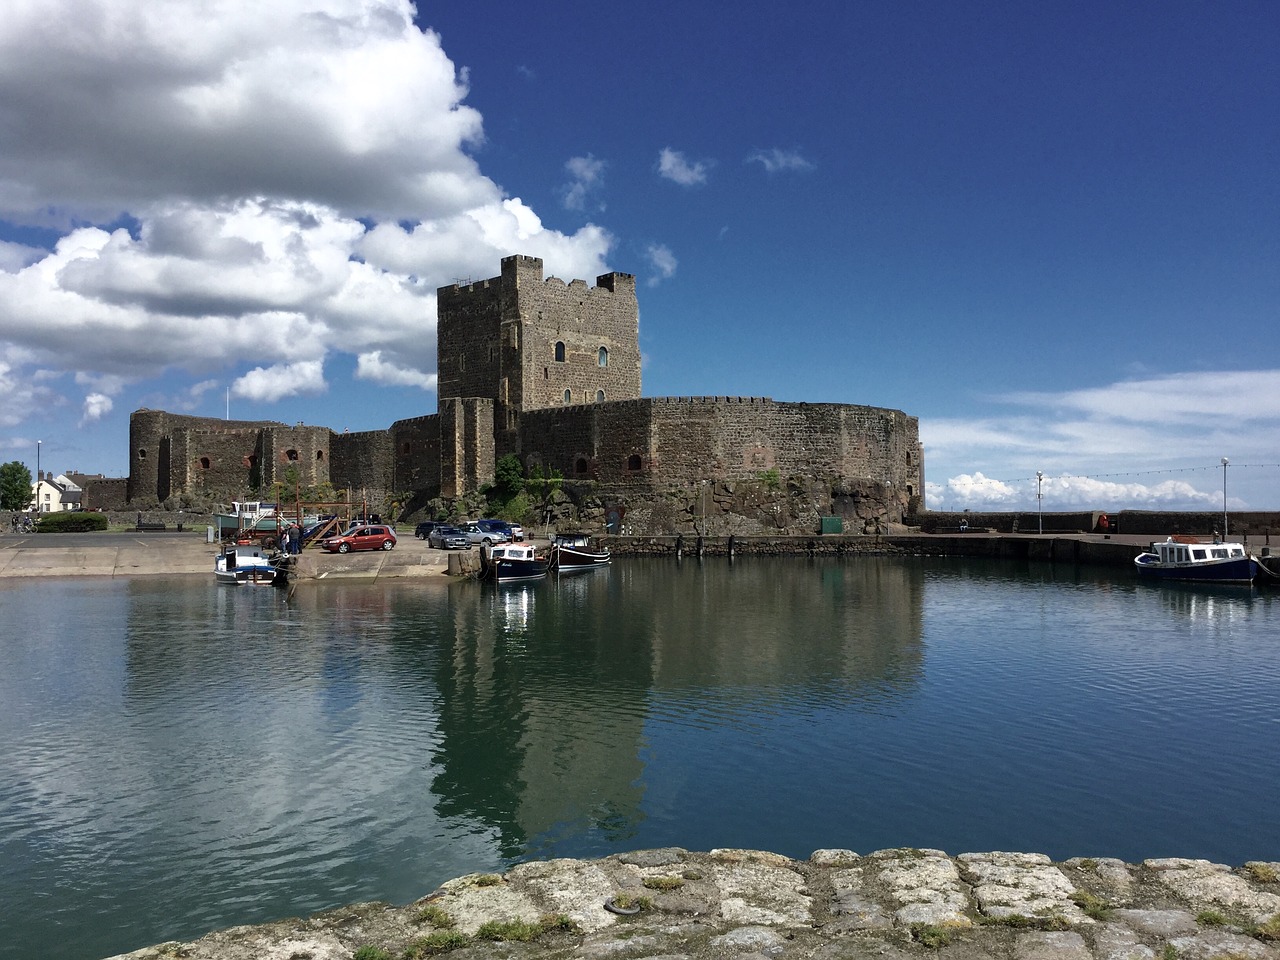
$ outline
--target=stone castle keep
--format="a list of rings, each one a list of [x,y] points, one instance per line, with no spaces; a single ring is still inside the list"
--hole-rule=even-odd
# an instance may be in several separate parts
[[[544,279],[541,259],[513,255],[502,260],[500,277],[438,289],[438,412],[396,421],[386,430],[339,434],[328,427],[194,417],[142,409],[130,416],[129,502],[162,502],[185,494],[239,500],[294,475],[303,486],[327,483],[377,504],[393,497],[417,503],[471,494],[493,480],[496,459],[514,453],[527,470],[559,470],[568,491],[617,505],[650,533],[677,532],[680,499],[690,504],[712,492],[724,511],[759,514],[769,491],[811,502],[807,513],[898,523],[923,495],[923,463],[916,418],[895,410],[855,405],[776,402],[766,397],[642,397],[635,277],[624,273],[604,274],[592,288],[581,280]],[[772,526],[785,526],[774,503]],[[744,499],[744,488],[762,488]]]

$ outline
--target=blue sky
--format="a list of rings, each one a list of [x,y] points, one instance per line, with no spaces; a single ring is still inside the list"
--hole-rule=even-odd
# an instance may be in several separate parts
[[[362,430],[435,410],[435,287],[494,275],[505,254],[541,255],[549,275],[590,280],[610,269],[638,275],[645,395],[739,395],[896,407],[920,418],[931,508],[1032,508],[1036,471],[1044,472],[1044,508],[1221,508],[1225,455],[1232,508],[1280,509],[1280,176],[1280,6],[1270,2],[1128,4],[895,2],[585,4],[410,4],[388,0],[281,0],[271,3],[21,2],[0,21],[0,457],[50,469],[126,474],[128,414],[142,406],[215,417],[266,419]]]

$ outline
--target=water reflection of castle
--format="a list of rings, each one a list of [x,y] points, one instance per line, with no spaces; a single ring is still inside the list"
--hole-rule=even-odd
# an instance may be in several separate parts
[[[726,724],[846,708],[854,701],[878,704],[913,694],[923,666],[921,579],[904,564],[867,560],[780,569],[776,564],[647,564],[641,576],[654,582],[632,594],[628,588],[637,567],[621,565],[602,577],[512,590],[450,592],[453,646],[439,661],[440,735],[433,786],[442,815],[474,818],[498,830],[504,856],[528,855],[566,835],[601,835],[606,843],[626,843],[644,820],[650,754],[701,735],[691,715],[706,709]]]

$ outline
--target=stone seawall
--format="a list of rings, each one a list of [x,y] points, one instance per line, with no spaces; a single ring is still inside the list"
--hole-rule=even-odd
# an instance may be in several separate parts
[[[1027,560],[1128,567],[1145,546],[1145,541],[1115,540],[1083,535],[1056,537],[956,535],[812,535],[802,536],[699,537],[693,536],[633,537],[604,537],[601,542],[616,556],[729,556],[810,555],[814,556],[891,555],[960,557]]]
[[[1111,858],[1079,857],[1056,863],[1042,854],[999,852],[950,855],[938,850],[900,848],[861,855],[845,849],[821,849],[803,862],[760,850],[714,850],[704,854],[671,848],[614,855],[598,860],[555,860],[523,863],[502,874],[474,874],[450,881],[405,907],[366,904],[260,926],[231,928],[188,943],[167,943],[126,954],[116,960],[156,960],[178,956],[192,960],[407,960],[448,953],[460,958],[582,958],[586,960],[770,958],[908,958],[934,954],[966,960],[1280,960],[1280,862],[1255,861],[1236,868],[1195,859],[1165,858],[1130,864]]]

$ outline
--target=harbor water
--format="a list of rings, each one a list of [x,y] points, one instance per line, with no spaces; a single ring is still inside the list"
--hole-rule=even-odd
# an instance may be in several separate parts
[[[0,959],[45,955],[88,960],[229,925],[255,923],[365,900],[412,901],[448,878],[535,858],[586,857],[657,846],[758,848],[802,858],[817,848],[933,847],[950,852],[1016,850],[1066,856],[1197,857],[1230,864],[1279,859],[1280,595],[1243,588],[1138,585],[1123,571],[962,560],[720,558],[616,561],[609,569],[518,587],[417,580],[280,589],[218,586],[201,578],[0,580]]]

